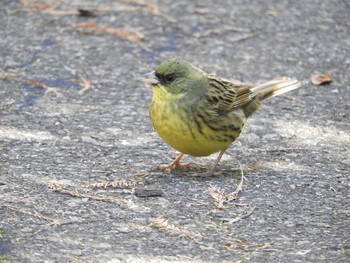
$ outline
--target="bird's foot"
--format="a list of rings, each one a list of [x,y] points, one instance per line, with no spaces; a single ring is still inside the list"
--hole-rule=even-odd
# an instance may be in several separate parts
[[[190,166],[190,163],[185,163],[181,164],[180,162],[175,160],[176,161],[174,161],[167,165],[162,165],[158,167],[162,170],[173,170],[179,168],[186,168]]]
[[[189,163],[180,164],[180,160],[181,160],[184,154],[182,153],[180,153],[176,159],[168,165],[164,165],[159,167],[160,169],[165,170],[172,170],[176,169],[180,167],[181,168],[186,168],[191,164]]]

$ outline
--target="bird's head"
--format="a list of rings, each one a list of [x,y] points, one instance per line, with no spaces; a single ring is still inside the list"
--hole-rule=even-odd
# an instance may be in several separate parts
[[[163,62],[155,69],[152,80],[151,84],[153,89],[154,96],[159,96],[159,98],[172,99],[183,97],[183,95],[191,95],[200,94],[201,90],[205,89],[207,82],[207,77],[206,73],[199,69],[194,66],[185,60],[181,58],[174,58]],[[153,74],[149,74],[150,77]]]

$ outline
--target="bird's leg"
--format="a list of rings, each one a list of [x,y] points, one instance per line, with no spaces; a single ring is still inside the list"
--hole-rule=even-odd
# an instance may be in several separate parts
[[[215,170],[219,163],[221,159],[227,148],[226,148],[222,150],[221,150],[215,162],[207,172],[203,173],[196,174],[192,174],[189,176],[196,176],[200,177],[198,176],[208,177],[213,175]]]
[[[172,170],[177,168],[180,167],[187,167],[191,164],[190,163],[180,164],[180,161],[184,155],[183,153],[180,153],[176,159],[168,165],[163,165],[159,167],[159,168],[163,170],[168,169]]]
[[[214,171],[218,165],[221,159],[227,148],[226,148],[222,150],[221,150],[215,162],[209,170],[207,171],[208,175],[212,175]]]

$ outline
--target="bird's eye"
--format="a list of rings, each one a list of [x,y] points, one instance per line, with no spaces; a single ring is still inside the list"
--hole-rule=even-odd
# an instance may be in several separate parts
[[[174,75],[170,74],[165,76],[165,81],[167,84],[171,84],[174,80],[175,79]]]

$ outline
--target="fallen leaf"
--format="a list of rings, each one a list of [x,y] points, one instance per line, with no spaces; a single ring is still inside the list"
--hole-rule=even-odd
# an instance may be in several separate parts
[[[326,73],[324,74],[312,74],[310,78],[312,83],[315,85],[320,86],[318,85],[323,85],[328,84],[332,82],[330,74]]]

